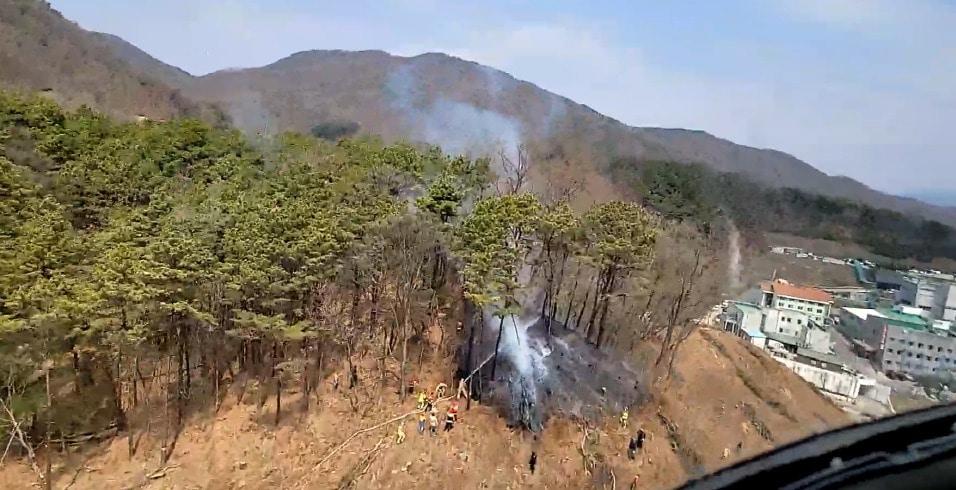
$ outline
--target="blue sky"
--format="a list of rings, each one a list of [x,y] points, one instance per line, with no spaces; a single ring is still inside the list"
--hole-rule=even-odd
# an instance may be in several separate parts
[[[117,34],[162,60],[198,75],[230,67],[262,66],[297,51],[312,49],[380,49],[404,56],[437,50],[493,66],[632,125],[702,129],[742,144],[778,149],[795,155],[828,173],[851,176],[876,188],[899,194],[925,189],[956,190],[956,22],[956,1],[913,0],[541,1],[481,1],[397,0],[332,2],[312,0],[52,0],[53,6],[85,28]]]

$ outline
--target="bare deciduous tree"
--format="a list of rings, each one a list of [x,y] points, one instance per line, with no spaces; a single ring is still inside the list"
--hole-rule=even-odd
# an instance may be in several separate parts
[[[646,271],[633,279],[628,292],[628,306],[622,309],[617,321],[631,323],[631,329],[622,329],[622,340],[632,348],[639,342],[657,338],[660,344],[655,366],[667,366],[669,372],[680,345],[689,338],[699,325],[697,321],[711,307],[719,301],[721,289],[726,278],[722,248],[714,237],[705,235],[689,224],[665,223],[658,239],[653,261]]]
[[[524,144],[517,144],[514,155],[509,155],[509,151],[504,148],[499,149],[498,156],[501,163],[504,174],[504,182],[499,181],[498,188],[500,194],[517,194],[523,190],[528,181],[531,164],[528,149]]]

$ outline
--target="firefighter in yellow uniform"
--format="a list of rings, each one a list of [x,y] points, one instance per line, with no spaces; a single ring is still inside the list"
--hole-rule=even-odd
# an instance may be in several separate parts
[[[425,408],[426,394],[424,391],[420,391],[417,398],[417,409],[420,410],[424,410]]]
[[[627,407],[625,407],[620,417],[620,421],[622,428],[627,429],[628,425],[629,412]]]
[[[406,435],[404,429],[404,425],[403,421],[399,421],[396,434],[396,444],[402,444],[405,439]]]

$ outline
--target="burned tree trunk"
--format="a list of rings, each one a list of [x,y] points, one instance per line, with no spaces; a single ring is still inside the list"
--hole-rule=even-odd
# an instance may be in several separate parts
[[[573,303],[577,288],[580,276],[580,264],[576,270],[574,279],[571,290],[570,289],[564,322],[565,327],[571,328],[570,320],[573,310]]]
[[[494,355],[492,363],[492,368],[491,377],[492,381],[496,380],[496,371],[498,358],[498,354],[503,333],[504,316],[502,314],[499,326],[499,330],[496,341],[495,346]]]

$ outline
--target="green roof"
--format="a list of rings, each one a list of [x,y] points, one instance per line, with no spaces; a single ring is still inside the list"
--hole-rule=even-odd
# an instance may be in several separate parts
[[[928,323],[921,317],[916,315],[901,313],[891,309],[878,309],[878,312],[883,315],[888,322],[894,325],[920,330],[924,330],[928,328]]]
[[[759,306],[748,303],[736,301],[732,303],[737,307],[743,312],[754,313],[762,313],[761,309]]]

